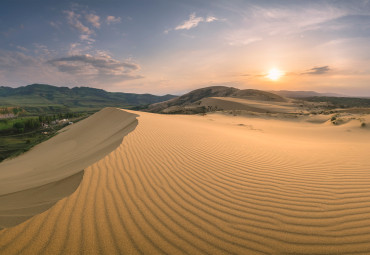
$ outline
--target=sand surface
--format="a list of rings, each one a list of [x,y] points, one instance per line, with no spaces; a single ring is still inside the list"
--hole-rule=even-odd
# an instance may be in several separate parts
[[[248,118],[215,114],[200,116],[161,115],[139,112],[130,112],[139,115],[137,127],[125,136],[121,145],[108,155],[85,169],[82,181],[74,193],[58,202],[48,210],[14,227],[0,231],[0,254],[370,254],[370,156],[369,129],[360,127],[352,121],[336,126],[325,123],[311,123],[304,121],[285,121],[274,119]]]

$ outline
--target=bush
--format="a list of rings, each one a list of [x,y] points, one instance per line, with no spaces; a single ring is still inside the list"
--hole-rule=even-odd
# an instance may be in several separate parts
[[[362,122],[364,123],[361,123],[361,127],[364,128],[366,127],[366,123]]]
[[[20,109],[16,108],[13,108],[12,110],[15,116],[16,115],[20,112]]]
[[[25,124],[22,122],[17,122],[13,124],[13,128],[20,130],[18,129],[24,129],[25,128]]]

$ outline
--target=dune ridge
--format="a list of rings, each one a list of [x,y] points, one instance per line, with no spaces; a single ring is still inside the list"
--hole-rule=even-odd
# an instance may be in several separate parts
[[[118,148],[102,159],[86,168],[81,184],[73,194],[61,200],[48,210],[17,226],[0,231],[0,254],[7,254],[332,254],[370,254],[370,221],[368,217],[370,210],[370,163],[368,159],[369,144],[363,139],[369,131],[357,129],[347,133],[345,125],[337,127],[315,124],[257,120],[217,115],[199,116],[172,116],[132,112],[139,115],[137,128],[129,133]],[[245,125],[251,125],[256,129],[248,129]]]
[[[13,226],[49,208],[60,199],[73,193],[82,179],[84,169],[106,155],[120,145],[123,137],[135,128],[137,122],[135,114],[128,113],[116,108],[106,108],[101,111],[82,121],[62,129],[58,135],[41,144],[36,146],[30,151],[16,158],[2,162],[0,166],[0,228]]]

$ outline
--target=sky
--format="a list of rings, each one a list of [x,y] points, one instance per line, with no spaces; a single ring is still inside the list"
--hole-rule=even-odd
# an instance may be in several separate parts
[[[182,94],[197,88],[220,85],[236,87],[241,89],[282,90],[299,90],[338,93],[353,96],[370,96],[370,0],[364,0],[227,0],[139,0],[131,1],[119,0],[81,1],[2,0],[0,11],[0,86],[17,87],[37,83],[71,87],[84,86],[99,88],[109,91],[159,94]],[[278,73],[277,79],[271,79],[271,72]]]

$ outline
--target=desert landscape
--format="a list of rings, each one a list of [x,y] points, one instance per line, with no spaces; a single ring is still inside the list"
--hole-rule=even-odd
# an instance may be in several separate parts
[[[107,108],[82,121],[68,127],[56,136],[16,158],[1,163],[0,223],[4,229],[0,231],[0,254],[254,254],[366,254],[370,252],[370,222],[367,216],[370,212],[370,193],[369,128],[360,126],[361,122],[370,123],[369,115],[353,116],[334,126],[331,115],[292,117],[260,115],[261,110],[251,112],[219,111],[195,115],[168,115]],[[230,108],[244,99],[230,98]],[[214,99],[225,107],[228,98]],[[272,110],[271,105],[260,101],[260,105]],[[280,104],[273,112],[282,112]]]
[[[96,1],[2,0],[0,11],[0,255],[73,255],[77,254],[116,255],[126,254],[151,255],[203,254],[208,255],[370,255],[370,0],[233,0],[186,0]]]

